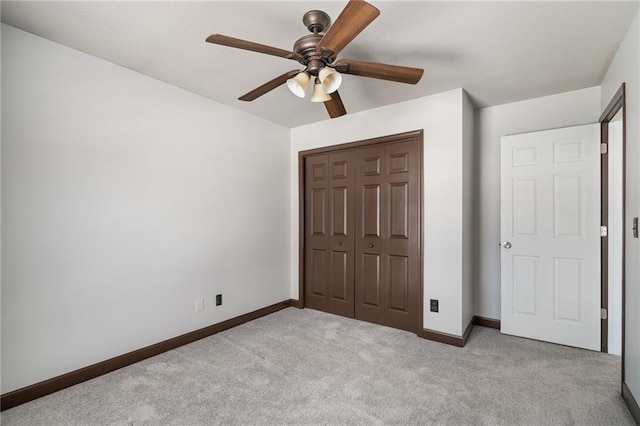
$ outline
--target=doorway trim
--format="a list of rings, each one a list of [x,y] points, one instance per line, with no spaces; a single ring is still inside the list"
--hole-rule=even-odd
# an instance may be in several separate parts
[[[609,123],[620,110],[622,114],[622,254],[621,299],[622,303],[621,310],[622,315],[621,322],[621,384],[624,389],[625,359],[625,274],[626,252],[625,242],[626,238],[626,198],[625,194],[626,188],[626,105],[625,84],[623,82],[605,109],[599,119],[601,126],[601,143],[608,144]],[[609,157],[607,152],[601,156],[601,224],[609,227],[608,216],[608,169]],[[601,308],[608,310],[608,237],[602,237],[601,242]],[[608,319],[601,319],[601,352],[608,352]]]
[[[304,208],[305,202],[305,157],[330,152],[393,143],[414,140],[418,139],[419,151],[419,168],[418,191],[419,195],[418,216],[418,228],[419,242],[418,246],[419,268],[419,288],[418,321],[413,332],[420,336],[423,330],[424,314],[424,300],[423,296],[424,286],[423,227],[423,201],[424,195],[423,190],[424,174],[423,170],[424,156],[424,132],[422,129],[412,131],[346,143],[321,147],[298,152],[298,186],[299,242],[298,252],[299,262],[298,275],[299,287],[297,308],[305,308],[305,284],[304,280],[305,274],[305,243],[304,239],[305,223],[305,212]]]

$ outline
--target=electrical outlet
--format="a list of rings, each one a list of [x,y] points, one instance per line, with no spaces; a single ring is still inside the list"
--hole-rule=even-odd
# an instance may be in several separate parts
[[[439,301],[436,299],[430,299],[430,311],[433,312],[439,312]]]
[[[204,309],[204,300],[203,298],[199,298],[195,300],[195,312],[198,313],[203,311]]]
[[[222,294],[218,294],[217,296],[216,294],[216,306],[218,306],[222,305]]]

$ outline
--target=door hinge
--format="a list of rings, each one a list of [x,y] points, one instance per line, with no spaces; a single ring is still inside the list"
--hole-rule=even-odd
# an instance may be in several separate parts
[[[602,320],[607,319],[608,314],[607,309],[601,308],[601,312],[600,314]]]
[[[607,235],[607,226],[601,226],[600,229],[600,236],[602,237],[606,237]]]
[[[606,154],[608,152],[608,148],[606,143],[601,143],[600,146],[600,153],[602,154]]]

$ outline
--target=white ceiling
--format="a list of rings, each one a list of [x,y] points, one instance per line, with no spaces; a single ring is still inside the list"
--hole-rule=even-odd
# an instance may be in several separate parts
[[[382,13],[338,57],[424,68],[424,76],[417,86],[346,75],[339,91],[348,112],[352,113],[462,87],[469,93],[478,108],[598,85],[638,9],[639,2],[587,1],[501,2],[371,1]],[[238,97],[284,72],[301,67],[296,61],[205,43],[207,35],[218,33],[291,50],[296,39],[309,33],[302,23],[302,14],[311,9],[325,10],[335,21],[346,2],[347,1],[213,1],[117,2],[75,1],[67,2],[1,1],[2,22],[117,64],[241,110],[290,127],[328,119],[324,106],[295,97],[284,85],[252,102],[239,102]]]

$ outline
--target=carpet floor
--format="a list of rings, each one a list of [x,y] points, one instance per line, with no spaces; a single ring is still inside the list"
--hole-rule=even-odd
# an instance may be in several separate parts
[[[253,424],[269,425],[292,424],[341,424],[562,425],[634,425],[633,420],[620,395],[620,358],[615,356],[503,335],[493,329],[475,327],[464,349],[424,340],[411,333],[306,309],[289,308],[1,413],[2,425],[168,425]]]

